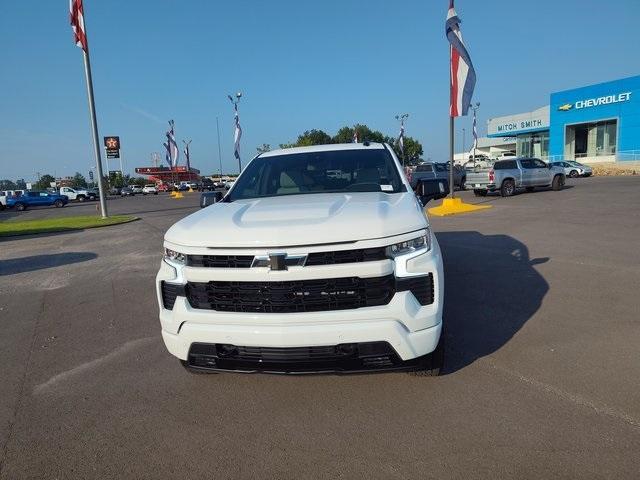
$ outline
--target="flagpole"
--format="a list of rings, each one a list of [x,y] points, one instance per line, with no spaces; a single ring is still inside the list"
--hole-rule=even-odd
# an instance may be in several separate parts
[[[221,152],[220,137],[220,133],[218,116],[216,116],[217,137],[218,144],[219,162],[220,167],[219,174],[219,180],[221,183],[222,177],[222,161]]]
[[[450,194],[451,198],[454,198],[454,186],[453,182],[454,177],[453,173],[454,165],[453,161],[454,157],[454,117],[450,115],[450,160],[451,162],[449,170],[449,180]]]
[[[95,107],[90,61],[88,49],[82,49],[84,62],[86,83],[92,131],[97,172],[99,179],[99,198],[102,218],[107,218],[108,216],[107,208],[103,184],[103,174],[99,141]]]

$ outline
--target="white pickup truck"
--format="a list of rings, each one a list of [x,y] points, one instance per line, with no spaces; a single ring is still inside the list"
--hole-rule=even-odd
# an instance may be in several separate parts
[[[82,189],[67,187],[62,187],[59,189],[59,193],[68,197],[69,201],[74,201],[83,202],[87,200],[96,200],[97,196],[93,191],[87,191],[86,189]]]
[[[156,280],[162,334],[166,347],[191,372],[225,371],[291,373],[391,370],[409,370],[420,375],[438,375],[443,361],[442,317],[444,284],[442,255],[423,208],[402,172],[399,161],[388,144],[339,144],[276,150],[260,154],[251,161],[223,199],[177,222],[165,233],[164,254]],[[419,194],[426,199],[429,192],[419,188]]]

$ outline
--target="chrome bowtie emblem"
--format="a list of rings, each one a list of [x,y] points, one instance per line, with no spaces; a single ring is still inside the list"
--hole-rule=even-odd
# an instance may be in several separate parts
[[[308,255],[301,254],[299,255],[289,255],[284,252],[271,252],[264,256],[255,256],[252,263],[252,267],[268,267],[273,271],[281,271],[286,270],[291,266],[304,266]]]

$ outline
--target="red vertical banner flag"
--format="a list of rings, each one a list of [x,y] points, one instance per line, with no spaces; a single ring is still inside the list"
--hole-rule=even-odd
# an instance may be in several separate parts
[[[445,30],[446,36],[450,44],[450,117],[466,116],[471,103],[476,80],[476,74],[468,52],[462,38],[460,27],[461,21],[454,8],[454,1],[450,0],[449,8],[446,21]]]
[[[83,5],[82,0],[70,0],[70,21],[73,31],[75,44],[87,52],[88,50],[87,40],[85,30]]]

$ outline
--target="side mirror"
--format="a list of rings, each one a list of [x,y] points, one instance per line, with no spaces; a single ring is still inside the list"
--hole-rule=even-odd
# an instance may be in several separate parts
[[[443,179],[420,179],[416,187],[416,193],[420,199],[423,205],[432,200],[446,197],[448,193],[448,181]]]
[[[208,206],[221,201],[224,196],[223,192],[219,191],[212,192],[202,192],[200,199],[200,208],[204,208]]]

